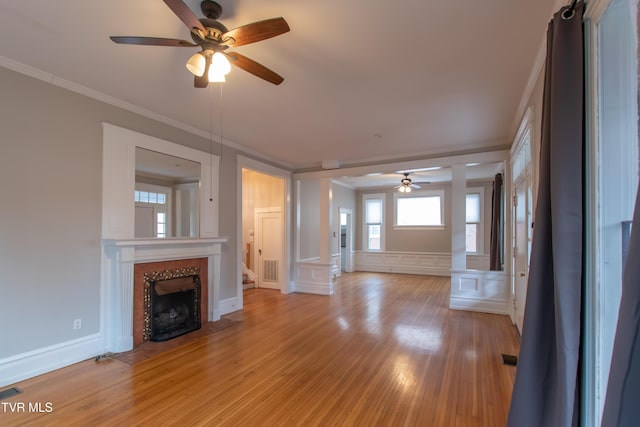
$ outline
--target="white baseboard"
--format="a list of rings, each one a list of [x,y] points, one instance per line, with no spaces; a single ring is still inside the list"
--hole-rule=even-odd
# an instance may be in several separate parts
[[[104,349],[102,336],[98,333],[73,340],[31,351],[0,360],[0,387],[12,384],[30,378],[89,359],[103,353]]]
[[[296,292],[313,294],[320,295],[333,295],[334,291],[333,290],[333,285],[331,284],[306,283],[303,282],[296,282],[295,289],[296,287]]]
[[[463,298],[451,297],[449,308],[456,310],[473,311],[487,313],[509,315],[508,304],[503,301],[497,301]]]
[[[356,266],[356,271],[388,273],[412,274],[417,275],[442,276],[446,277],[450,275],[450,269],[440,268],[422,268],[393,265],[367,265],[361,264]]]
[[[240,303],[238,297],[234,297],[226,299],[219,301],[219,312],[221,316],[227,314],[237,311],[242,309],[242,305]]]

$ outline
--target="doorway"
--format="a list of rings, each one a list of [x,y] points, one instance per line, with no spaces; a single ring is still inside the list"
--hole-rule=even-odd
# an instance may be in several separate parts
[[[523,321],[527,290],[529,257],[528,232],[528,213],[527,183],[523,176],[515,185],[513,200],[514,238],[514,301],[515,321],[518,331],[522,334]]]
[[[533,226],[533,178],[531,156],[531,135],[532,113],[529,109],[525,115],[518,132],[511,154],[512,186],[511,223],[513,256],[512,273],[512,296],[513,306],[512,319],[521,335],[523,330],[523,322],[526,300]]]
[[[243,162],[239,162],[242,186],[241,193],[241,202],[242,221],[239,231],[241,259],[239,276],[241,280],[240,292],[245,289],[252,287],[257,287],[271,289],[278,289],[286,293],[288,289],[287,232],[286,220],[288,213],[288,199],[287,194],[288,180],[284,177],[269,173],[270,168],[266,167],[267,171],[261,170],[262,164],[245,158]],[[248,164],[243,167],[243,163]]]
[[[258,288],[281,289],[280,278],[280,267],[282,263],[283,252],[282,247],[282,221],[281,208],[274,208],[256,209],[255,212],[255,260],[256,284]]]
[[[339,208],[340,227],[340,246],[341,272],[354,272],[353,265],[353,222],[352,209]]]

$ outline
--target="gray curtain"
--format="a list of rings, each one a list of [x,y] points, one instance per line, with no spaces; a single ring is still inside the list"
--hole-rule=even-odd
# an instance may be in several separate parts
[[[579,422],[579,366],[580,362],[583,216],[583,122],[584,86],[582,17],[584,6],[580,1],[575,7],[575,14],[569,20],[562,17],[565,7],[555,14],[548,28],[540,161],[539,189],[536,207],[526,305],[520,351],[508,421],[510,427],[530,427],[577,426]]]
[[[498,173],[495,177],[493,184],[492,201],[491,231],[490,236],[490,270],[494,271],[498,271],[502,270],[503,260],[503,215],[502,202],[503,198],[502,194],[503,190],[503,183],[502,174]]]

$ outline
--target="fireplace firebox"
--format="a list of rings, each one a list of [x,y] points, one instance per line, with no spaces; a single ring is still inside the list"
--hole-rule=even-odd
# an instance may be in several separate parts
[[[148,294],[146,295],[148,306],[146,318],[148,325],[149,341],[165,341],[201,328],[200,301],[200,279],[198,274],[183,275],[179,274],[161,274],[153,280],[148,280]]]

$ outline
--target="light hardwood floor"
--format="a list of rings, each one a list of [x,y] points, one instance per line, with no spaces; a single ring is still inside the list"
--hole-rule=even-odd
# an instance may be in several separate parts
[[[129,425],[300,426],[503,426],[506,420],[515,368],[502,364],[501,353],[518,354],[518,335],[507,316],[448,310],[449,278],[392,274],[350,273],[338,279],[333,297],[298,294],[283,295],[273,290],[249,290],[244,293],[244,311],[227,315],[240,323],[132,365],[113,359],[96,363],[90,360],[16,384],[25,392],[2,402],[51,403],[52,413],[12,413],[0,405],[0,425],[125,426]]]

